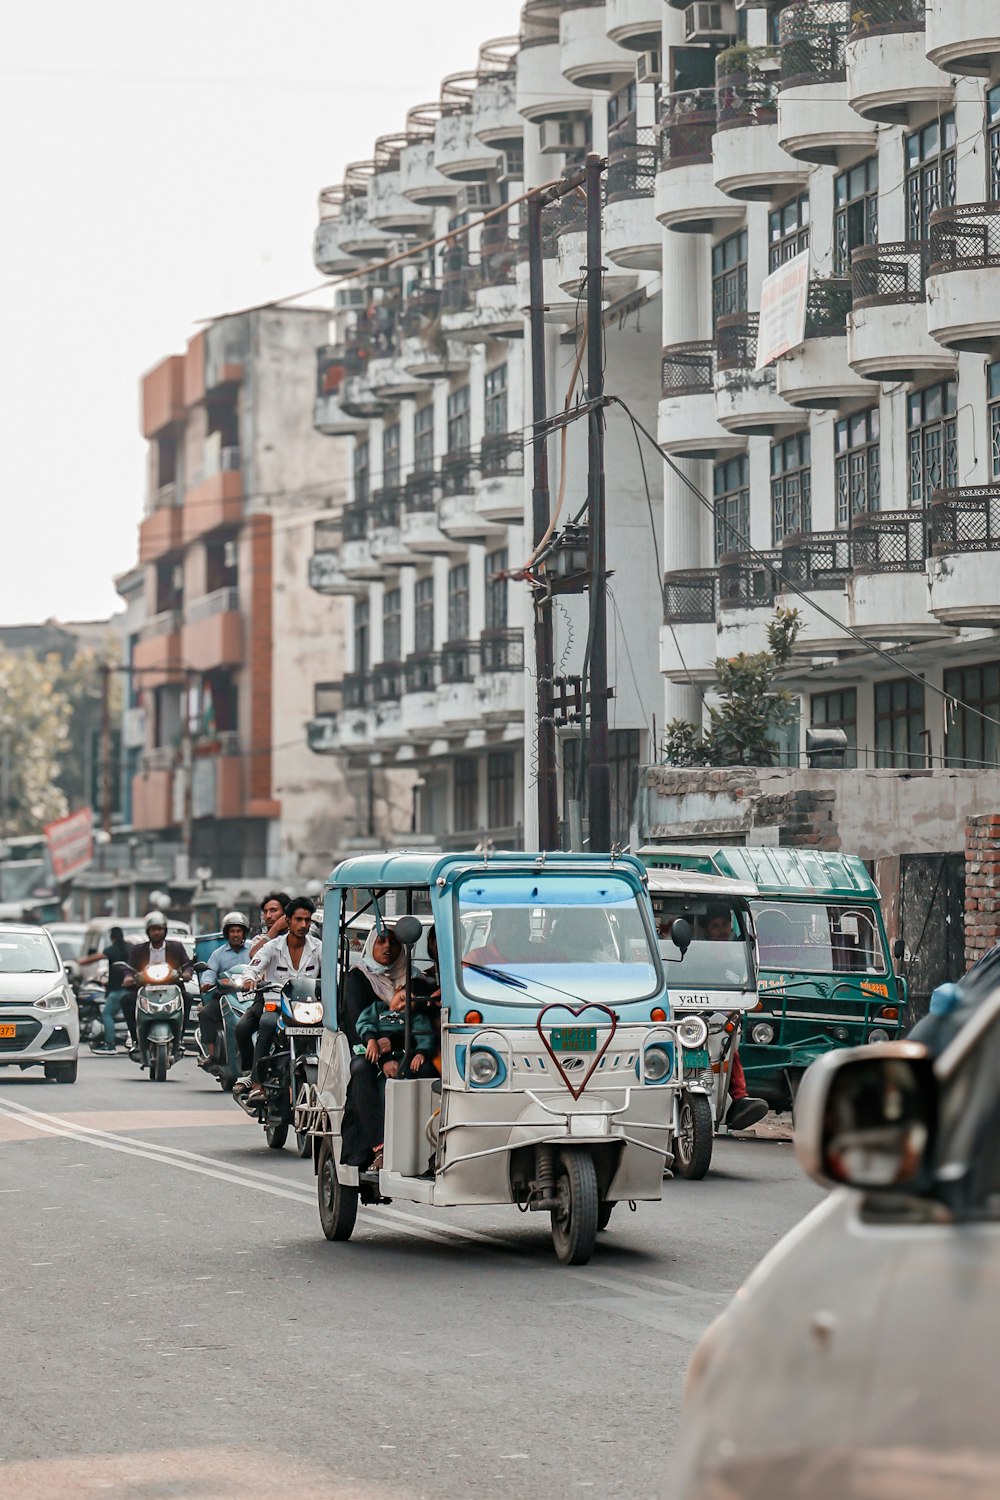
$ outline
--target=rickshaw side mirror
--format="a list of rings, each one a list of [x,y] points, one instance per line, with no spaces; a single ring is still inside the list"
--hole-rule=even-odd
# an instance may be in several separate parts
[[[397,939],[408,951],[419,941],[423,930],[422,925],[416,917],[407,914],[397,920],[392,929]]]
[[[670,939],[680,952],[683,958],[691,944],[693,937],[693,930],[688,920],[682,917],[677,917],[673,922],[670,933]]]
[[[904,961],[906,948],[904,939],[900,937],[893,942],[893,953],[894,959],[898,962]]]

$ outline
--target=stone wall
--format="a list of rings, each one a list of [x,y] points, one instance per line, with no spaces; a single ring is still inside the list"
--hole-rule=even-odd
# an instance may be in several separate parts
[[[965,899],[965,948],[967,965],[971,965],[1000,941],[1000,814],[992,813],[971,818],[966,825],[965,846],[966,876]]]

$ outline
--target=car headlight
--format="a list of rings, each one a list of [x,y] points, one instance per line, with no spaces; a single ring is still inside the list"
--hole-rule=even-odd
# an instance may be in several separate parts
[[[469,1076],[471,1081],[478,1086],[485,1086],[494,1082],[498,1075],[500,1068],[500,1061],[497,1055],[491,1050],[473,1047],[469,1063]]]
[[[682,1047],[694,1050],[702,1048],[707,1040],[708,1036],[708,1026],[704,1018],[697,1016],[687,1016],[677,1024],[677,1035]]]
[[[298,1025],[316,1025],[321,1023],[323,1018],[323,1009],[322,1002],[294,1002],[291,1007],[292,1018]]]
[[[889,1039],[889,1034],[883,1027],[877,1027],[868,1032],[868,1044],[887,1042]]]
[[[644,1069],[646,1079],[651,1082],[660,1082],[669,1074],[671,1066],[671,1060],[667,1049],[662,1046],[654,1045],[646,1048],[644,1052]]]
[[[49,994],[34,1002],[35,1008],[51,1011],[66,1010],[70,1008],[70,1000],[63,989],[59,988]]]
[[[753,1026],[751,1033],[751,1038],[754,1043],[758,1045],[767,1045],[773,1042],[775,1035],[774,1027],[770,1024],[765,1022],[760,1022]]]

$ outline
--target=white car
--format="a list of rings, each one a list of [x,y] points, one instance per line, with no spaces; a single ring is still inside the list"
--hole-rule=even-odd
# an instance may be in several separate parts
[[[45,1076],[63,1084],[76,1082],[79,1046],[79,1022],[76,1002],[55,943],[45,928],[24,924],[4,923],[0,925],[0,1068],[44,1066]]]

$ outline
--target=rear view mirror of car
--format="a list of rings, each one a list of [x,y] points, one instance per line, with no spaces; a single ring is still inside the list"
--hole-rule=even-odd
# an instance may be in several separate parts
[[[803,1167],[816,1181],[871,1191],[921,1192],[929,1185],[937,1131],[938,1087],[932,1060],[923,1046],[902,1041],[826,1054],[806,1072],[796,1102],[796,1152]]]

